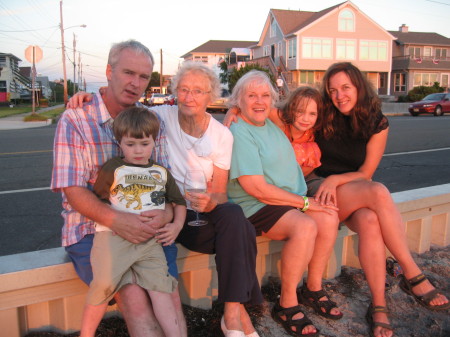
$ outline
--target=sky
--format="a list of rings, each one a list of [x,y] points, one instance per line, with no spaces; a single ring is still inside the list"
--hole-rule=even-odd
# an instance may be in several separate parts
[[[145,44],[152,52],[155,58],[154,71],[161,72],[160,64],[162,55],[162,74],[174,74],[182,61],[181,56],[210,40],[230,40],[259,41],[270,8],[309,11],[316,12],[344,2],[344,0],[323,0],[319,1],[299,0],[182,0],[63,0],[62,4],[64,37],[68,60],[66,60],[67,78],[73,80],[73,41],[76,34],[76,60],[77,68],[81,56],[82,72],[87,84],[87,90],[92,91],[106,84],[105,73],[108,52],[113,43],[133,38]],[[25,57],[25,48],[35,44],[43,50],[43,59],[35,65],[39,75],[48,76],[50,80],[63,78],[60,21],[60,0],[0,0],[0,52],[13,54],[22,60],[18,66],[31,66]],[[403,23],[409,27],[409,31],[420,32],[435,32],[450,38],[450,0],[355,0],[351,2],[385,30],[397,30]],[[88,26],[83,29],[80,25]]]

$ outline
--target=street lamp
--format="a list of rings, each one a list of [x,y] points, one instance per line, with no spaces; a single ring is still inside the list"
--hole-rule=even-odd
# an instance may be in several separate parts
[[[85,24],[72,26],[64,28],[63,24],[62,5],[63,0],[60,0],[60,17],[61,21],[60,26],[61,35],[62,51],[63,72],[64,78],[64,104],[67,104],[68,100],[67,76],[66,73],[66,64],[64,37],[64,30],[75,27],[81,27],[83,28],[88,27]]]

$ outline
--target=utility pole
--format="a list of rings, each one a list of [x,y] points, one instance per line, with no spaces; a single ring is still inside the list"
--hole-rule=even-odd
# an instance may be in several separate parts
[[[68,100],[67,77],[66,72],[65,50],[64,37],[63,16],[62,11],[62,6],[63,2],[64,1],[60,0],[60,27],[61,33],[62,53],[63,72],[64,80],[64,104],[66,105],[68,101]]]
[[[76,92],[76,36],[74,32],[73,34],[73,78],[74,76],[73,85],[73,96]]]
[[[81,90],[82,86],[82,77],[81,60],[81,54],[79,51],[78,68],[78,89]]]
[[[162,49],[160,49],[160,93],[163,93],[163,58]]]

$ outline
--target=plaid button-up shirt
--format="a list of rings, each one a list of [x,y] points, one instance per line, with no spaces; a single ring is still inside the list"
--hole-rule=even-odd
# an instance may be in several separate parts
[[[120,155],[120,149],[114,137],[112,127],[112,119],[102,99],[100,94],[96,94],[90,103],[85,103],[82,109],[69,109],[63,113],[57,127],[54,142],[54,155],[51,189],[56,192],[62,192],[62,200],[64,224],[62,230],[62,246],[68,246],[78,242],[86,235],[95,233],[94,222],[73,209],[69,203],[62,189],[66,187],[74,186],[85,187],[92,191],[98,173],[103,164],[112,157]],[[160,120],[160,131],[156,140],[152,158],[163,166],[168,168],[167,143],[164,123]]]

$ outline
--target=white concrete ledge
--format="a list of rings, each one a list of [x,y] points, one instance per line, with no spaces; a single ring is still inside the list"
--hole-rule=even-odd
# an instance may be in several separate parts
[[[1,336],[20,337],[33,330],[52,330],[67,333],[79,330],[84,300],[88,287],[79,280],[63,248],[45,250],[0,257],[0,316]],[[446,246],[450,244],[450,184],[446,184],[391,194],[405,222],[409,248],[413,251],[420,253],[429,250],[431,244]],[[192,252],[180,246],[177,262],[180,273],[180,293],[184,304],[210,309],[212,301],[217,297],[217,276],[215,270],[214,256]],[[342,265],[360,267],[357,255],[358,236],[344,226],[340,230],[333,252],[323,278],[332,278],[340,274]],[[257,275],[263,285],[270,276],[279,276],[280,255],[283,243],[278,241],[272,241],[266,238],[258,237]],[[110,311],[117,310],[111,306]]]

